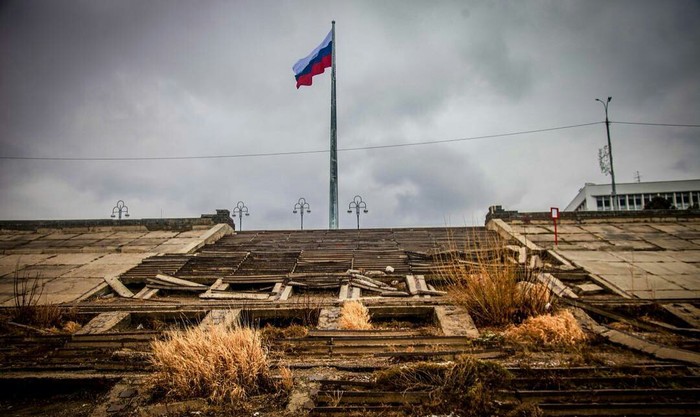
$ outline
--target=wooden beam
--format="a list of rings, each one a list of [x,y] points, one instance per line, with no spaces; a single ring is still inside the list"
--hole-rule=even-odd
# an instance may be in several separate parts
[[[110,286],[115,293],[122,297],[128,298],[132,298],[134,295],[117,277],[109,276],[104,278],[105,282]]]

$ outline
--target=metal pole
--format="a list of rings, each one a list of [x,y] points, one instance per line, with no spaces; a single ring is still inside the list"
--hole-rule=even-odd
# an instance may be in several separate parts
[[[619,203],[617,198],[615,176],[614,172],[613,157],[613,153],[611,144],[610,131],[610,123],[608,115],[608,106],[612,98],[609,96],[606,103],[599,99],[595,99],[604,105],[606,118],[605,120],[607,136],[608,146],[608,150],[610,165],[610,169],[612,184],[612,196],[613,204],[612,206],[614,211],[619,210]]]
[[[303,220],[304,216],[303,207],[300,213],[301,213],[301,230],[303,230]]]
[[[331,116],[330,139],[330,180],[329,203],[329,229],[338,229],[338,179],[337,156],[337,128],[336,105],[336,47],[337,49],[335,34],[335,21],[332,21],[332,60],[331,83]]]
[[[242,231],[242,218],[243,214],[242,211],[239,211],[239,231]]]

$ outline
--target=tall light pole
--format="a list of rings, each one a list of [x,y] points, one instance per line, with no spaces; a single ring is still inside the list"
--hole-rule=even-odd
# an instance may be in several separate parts
[[[297,203],[295,203],[293,212],[295,215],[298,211],[300,213],[301,221],[301,230],[303,230],[303,226],[304,212],[310,213],[310,207],[309,203],[304,199],[306,198],[300,197]]]
[[[118,219],[120,220],[122,219],[122,215],[124,212],[124,217],[129,217],[128,208],[125,204],[123,200],[118,200],[118,201],[115,207],[113,207],[111,218],[116,218],[118,213]]]
[[[361,196],[357,195],[352,199],[354,200],[349,203],[348,209],[348,213],[352,213],[354,209],[357,217],[357,228],[359,231],[360,225],[360,211],[363,210],[365,214],[369,212],[366,208],[366,202],[364,202]]]
[[[248,216],[249,216],[248,208],[242,201],[238,201],[236,207],[234,207],[233,211],[234,217],[237,213],[239,217],[239,231],[242,231],[242,219],[243,215]]]
[[[601,100],[597,98],[594,100],[603,104],[605,111],[605,119],[607,135],[608,146],[608,150],[607,155],[609,159],[610,167],[610,173],[612,181],[612,190],[613,210],[618,211],[618,202],[617,198],[615,177],[614,172],[613,159],[613,155],[610,136],[610,124],[608,116],[608,106],[612,98],[609,96],[606,101]]]

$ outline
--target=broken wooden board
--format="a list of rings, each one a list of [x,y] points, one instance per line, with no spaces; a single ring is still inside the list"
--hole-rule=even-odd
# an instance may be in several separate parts
[[[283,301],[288,300],[288,299],[292,294],[293,290],[293,286],[287,285],[286,285],[282,291],[279,297],[279,301]]]
[[[110,312],[102,313],[96,316],[73,335],[74,340],[82,335],[95,334],[106,332],[130,317],[130,313],[128,312],[114,311],[116,312]]]
[[[405,278],[406,283],[407,287],[408,290],[411,295],[418,295],[418,290],[416,281],[413,275],[407,275]]]
[[[205,285],[186,280],[163,274],[157,274],[154,279],[148,279],[155,281],[160,281],[161,284],[165,285],[169,285],[182,287],[203,288],[207,288],[207,286]]]
[[[160,289],[154,288],[152,288],[148,286],[145,286],[144,288],[135,295],[134,294],[133,298],[138,299],[148,299],[152,297],[158,293]]]
[[[696,329],[700,329],[700,310],[696,307],[689,303],[674,303],[672,304],[666,304],[662,305],[663,308],[686,323],[690,326]]]
[[[128,298],[132,298],[134,295],[118,278],[114,277],[108,277],[110,276],[104,278],[105,282],[110,286],[115,293],[122,297]]]
[[[212,292],[208,294],[206,293],[201,294],[199,298],[208,299],[230,299],[253,300],[268,300],[270,296],[267,294],[252,293],[230,292]]]
[[[351,285],[355,288],[360,288],[368,291],[379,292],[379,293],[387,291],[386,289],[380,288],[373,286],[361,281],[351,280]]]
[[[350,289],[349,288],[349,284],[345,284],[341,285],[338,299],[339,301],[343,301],[347,299],[349,294]]]
[[[202,287],[181,286],[169,285],[164,285],[159,281],[155,280],[147,279],[147,285],[152,288],[155,288],[165,290],[173,291],[192,292],[203,292],[209,290],[206,286]]]
[[[424,295],[425,298],[429,298],[431,294],[425,294],[425,291],[429,291],[423,275],[417,275],[415,277],[417,289],[419,294]]]
[[[275,283],[273,288],[271,291],[272,295],[277,295],[281,292],[283,287],[283,283],[282,282],[279,282]]]

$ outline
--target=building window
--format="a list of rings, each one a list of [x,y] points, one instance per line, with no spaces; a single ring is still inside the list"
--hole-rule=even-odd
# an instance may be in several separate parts
[[[640,194],[636,194],[629,196],[629,200],[630,208],[632,210],[642,210],[643,208],[642,199],[642,195]]]
[[[627,205],[627,196],[625,195],[620,195],[616,197],[618,198],[618,204],[619,210],[628,210]]]
[[[691,205],[700,205],[700,192],[691,192],[692,200]]]
[[[608,211],[612,210],[611,205],[611,197],[609,196],[596,196],[596,202],[597,210],[600,211]]]

